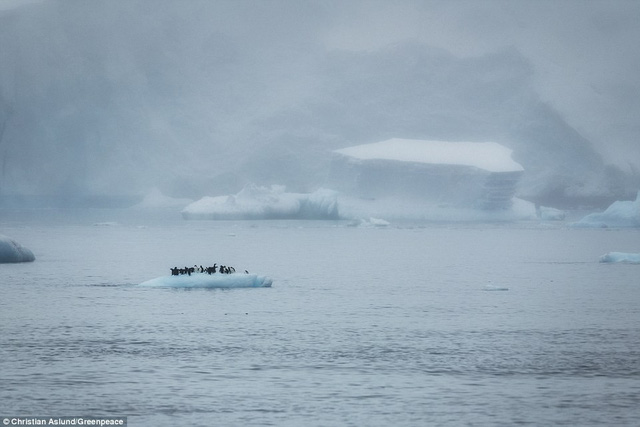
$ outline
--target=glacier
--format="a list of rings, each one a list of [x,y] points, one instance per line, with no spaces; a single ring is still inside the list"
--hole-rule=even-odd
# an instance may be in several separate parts
[[[183,288],[246,288],[271,287],[272,283],[272,279],[266,276],[262,276],[254,274],[244,274],[240,273],[224,274],[218,274],[194,273],[190,275],[170,276],[158,277],[141,283],[137,286],[146,287],[160,287]]]
[[[27,249],[10,237],[0,234],[0,263],[12,263],[31,262],[35,260],[35,257],[31,250]]]
[[[593,213],[586,216],[571,226],[578,227],[605,228],[610,227],[615,228],[640,227],[640,191],[638,191],[635,201],[617,201],[613,203],[602,213]]]
[[[284,186],[274,185],[267,187],[248,184],[238,193],[233,195],[210,197],[205,197],[186,206],[182,211],[183,219],[242,220],[259,219],[339,219],[336,191],[320,189],[312,193],[294,193],[286,192]]]
[[[614,252],[610,252],[605,254],[600,257],[600,263],[619,263],[640,264],[640,253],[634,253]]]

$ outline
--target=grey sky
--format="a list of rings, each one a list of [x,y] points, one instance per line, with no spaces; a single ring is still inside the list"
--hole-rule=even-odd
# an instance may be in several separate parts
[[[4,100],[3,121],[7,123],[3,146],[7,166],[5,186],[30,182],[34,188],[51,185],[47,168],[67,171],[69,178],[60,178],[74,192],[77,186],[111,188],[148,177],[140,186],[153,185],[158,171],[171,170],[176,151],[193,175],[219,170],[205,162],[201,172],[195,166],[205,152],[216,160],[228,156],[238,159],[250,153],[264,163],[270,162],[257,150],[261,143],[266,152],[289,152],[288,146],[273,147],[264,142],[280,138],[279,131],[295,129],[296,114],[310,114],[305,127],[318,120],[332,121],[331,94],[323,100],[331,75],[325,73],[326,49],[351,53],[372,52],[397,43],[414,41],[446,50],[463,59],[515,48],[533,66],[533,77],[521,80],[528,85],[531,79],[542,99],[558,111],[569,124],[590,141],[603,158],[628,172],[632,166],[640,171],[640,1],[553,0],[446,0],[114,0],[91,3],[81,0],[0,0],[0,14],[24,7],[24,12],[6,21],[4,58],[14,58],[0,65],[0,101]],[[460,86],[475,85],[476,69],[469,69]],[[334,122],[323,127],[324,142],[331,141]],[[563,141],[548,139],[536,148],[550,152],[549,146]],[[348,145],[350,136],[341,128],[336,136]],[[316,158],[315,152],[300,154],[298,144],[294,153],[301,158]],[[412,87],[402,87],[402,96],[412,96]],[[316,101],[324,102],[324,111],[313,110]],[[458,116],[465,100],[449,113]],[[482,95],[490,105],[492,91]],[[360,110],[347,120],[359,120]],[[123,168],[117,174],[107,164]],[[415,136],[427,138],[434,136],[426,132]],[[507,87],[514,94],[521,86]],[[27,179],[29,174],[41,180]]]

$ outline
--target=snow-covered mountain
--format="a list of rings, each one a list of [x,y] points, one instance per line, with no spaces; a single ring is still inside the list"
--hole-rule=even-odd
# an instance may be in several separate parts
[[[82,195],[145,194],[155,186],[170,197],[191,198],[236,193],[248,182],[286,185],[291,191],[310,192],[326,184],[332,150],[394,137],[462,141],[495,141],[513,150],[513,158],[525,168],[517,196],[546,204],[584,203],[600,197],[616,199],[633,192],[629,177],[602,162],[588,141],[571,128],[557,111],[541,100],[533,85],[534,67],[514,48],[476,57],[462,57],[416,42],[399,43],[379,50],[359,52],[328,50],[319,43],[318,28],[323,19],[286,20],[265,6],[246,12],[221,2],[177,2],[167,1],[89,2],[52,0],[0,12],[0,193],[5,194],[73,194]],[[257,28],[268,23],[285,28],[263,41]]]

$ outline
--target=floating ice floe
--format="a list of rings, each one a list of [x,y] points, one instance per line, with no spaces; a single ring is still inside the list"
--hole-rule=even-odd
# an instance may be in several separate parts
[[[203,219],[224,220],[247,219],[338,219],[337,193],[331,190],[320,189],[312,193],[287,193],[284,186],[263,187],[250,184],[234,195],[211,197],[205,197],[185,207],[182,211],[183,219]]]
[[[600,263],[619,263],[640,264],[640,253],[632,253],[614,252],[610,252],[605,254],[600,257]]]
[[[347,226],[351,227],[355,227],[372,228],[372,227],[381,228],[389,226],[391,223],[383,219],[370,217],[371,218],[365,219],[364,218],[360,219],[354,220],[348,223]]]
[[[31,250],[27,249],[10,237],[0,234],[0,263],[12,263],[31,262],[35,260],[35,257]]]
[[[640,227],[640,190],[635,201],[617,201],[612,204],[602,213],[593,213],[586,216],[579,221],[573,224],[574,227],[607,228],[608,227]]]
[[[239,273],[223,274],[194,273],[190,275],[168,276],[164,276],[149,280],[139,284],[138,286],[145,287],[195,288],[248,288],[271,287],[273,280],[266,276],[261,276],[254,274],[245,274]]]

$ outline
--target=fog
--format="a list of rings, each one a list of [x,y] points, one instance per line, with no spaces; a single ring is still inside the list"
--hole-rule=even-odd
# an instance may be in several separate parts
[[[513,156],[526,170],[517,195],[531,201],[560,204],[610,200],[634,195],[639,182],[640,51],[640,4],[632,1],[479,1],[295,1],[287,0],[195,1],[118,0],[109,2],[0,0],[0,195],[34,195],[58,198],[117,196],[141,197],[156,188],[173,197],[195,198],[235,193],[247,183],[286,185],[291,191],[311,192],[326,184],[332,150],[394,137],[459,141],[495,141],[513,149]]]

